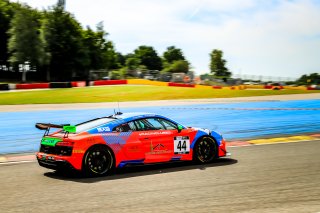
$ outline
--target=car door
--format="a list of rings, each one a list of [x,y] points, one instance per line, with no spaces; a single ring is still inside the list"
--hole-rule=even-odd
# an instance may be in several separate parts
[[[159,122],[163,124],[167,130],[171,130],[174,134],[169,138],[168,139],[169,143],[173,148],[173,155],[171,159],[172,160],[192,160],[191,142],[194,141],[197,131],[196,131],[192,128],[186,128],[169,120],[162,118],[158,118]]]
[[[168,130],[155,118],[146,118],[144,119],[140,119],[135,121],[136,126],[139,131],[139,140],[144,144],[145,158],[145,163],[149,163],[162,162],[170,161],[173,155],[173,146],[170,142],[172,140],[175,130]]]
[[[129,123],[124,123],[120,125],[113,128],[113,132],[118,132],[119,135],[116,137],[123,137],[120,135],[126,135],[126,136],[130,135],[130,136],[123,147],[123,150],[125,155],[125,159],[128,160],[144,160],[145,156],[144,145],[139,139],[138,133],[134,123],[132,122],[127,122]]]

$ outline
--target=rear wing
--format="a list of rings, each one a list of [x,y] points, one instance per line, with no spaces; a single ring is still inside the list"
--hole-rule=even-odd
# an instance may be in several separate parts
[[[64,136],[64,137],[68,137],[68,134],[71,133],[76,133],[76,126],[73,126],[69,124],[58,124],[42,123],[37,123],[36,122],[35,127],[41,130],[45,130],[44,136],[47,136],[49,134],[50,128],[52,128],[63,129],[65,133]]]

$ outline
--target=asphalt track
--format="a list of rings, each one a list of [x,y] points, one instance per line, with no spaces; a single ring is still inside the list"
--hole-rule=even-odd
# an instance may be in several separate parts
[[[39,167],[36,162],[17,164],[0,164],[0,206],[1,212],[295,212],[320,212],[320,140],[315,141],[238,147],[228,148],[233,154],[231,158],[221,159],[217,162],[206,165],[196,165],[188,163],[172,164],[130,168],[117,170],[116,174],[108,177],[84,179],[80,177],[59,175],[49,170]]]

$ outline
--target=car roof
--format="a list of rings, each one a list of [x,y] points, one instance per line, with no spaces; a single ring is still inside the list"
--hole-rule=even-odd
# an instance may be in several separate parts
[[[148,117],[155,117],[153,116],[160,117],[164,117],[153,113],[139,112],[130,112],[132,113],[127,113],[117,114],[112,117],[114,117],[118,119],[132,119]]]
[[[156,117],[171,121],[172,122],[178,125],[182,125],[177,122],[167,117],[157,114],[153,113],[139,112],[132,112],[130,113],[116,113],[118,114],[111,116],[114,118],[121,120],[125,122],[127,122],[138,119],[150,118],[151,117]]]
[[[118,121],[127,122],[138,119],[148,118],[152,117],[156,117],[165,119],[177,124],[178,124],[177,122],[167,117],[157,114],[153,113],[139,112],[133,112],[129,113],[117,113],[111,117],[118,119]]]

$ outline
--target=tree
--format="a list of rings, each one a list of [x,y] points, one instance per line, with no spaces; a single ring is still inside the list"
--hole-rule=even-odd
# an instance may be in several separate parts
[[[10,22],[13,18],[14,12],[14,4],[6,0],[0,0],[0,65],[8,65],[9,56],[8,47],[9,36],[7,32],[9,31],[10,26]]]
[[[177,60],[179,61],[174,61],[171,66],[171,72],[176,73],[182,72],[183,73],[187,73],[189,70],[189,63],[187,61],[183,60]]]
[[[95,32],[89,27],[87,27],[87,29],[83,31],[83,35],[84,39],[83,41],[87,51],[88,56],[87,67],[89,69],[97,70],[102,68],[103,67],[104,67],[103,61],[104,63],[103,56],[103,48],[102,46],[104,42],[104,34],[99,32]]]
[[[96,70],[101,69],[108,69],[117,68],[117,64],[116,66],[117,60],[117,56],[112,42],[107,40],[107,38],[106,38],[108,34],[104,29],[103,24],[101,21],[100,23],[98,23],[96,31],[94,31],[89,27],[87,27],[87,29],[83,31],[84,41],[84,47],[86,48],[88,56],[88,69],[92,69]]]
[[[45,21],[44,32],[48,50],[51,54],[51,61],[49,67],[50,75],[53,80],[57,80],[61,81],[70,80],[75,77],[84,77],[89,74],[84,70],[90,65],[90,60],[88,56],[88,49],[84,46],[83,31],[81,26],[70,13],[64,11],[64,7],[61,5],[56,5],[50,10],[45,13]]]
[[[320,74],[316,73],[313,73],[309,75],[303,75],[297,80],[298,84],[307,85],[315,84],[319,84],[320,82]]]
[[[125,66],[126,59],[124,55],[123,55],[119,52],[115,52],[114,61],[115,59],[113,66],[112,65],[111,69],[118,69],[124,66]]]
[[[150,70],[161,70],[162,68],[162,63],[161,59],[156,52],[153,47],[149,46],[139,46],[134,52],[135,57],[140,60],[140,65],[144,65]]]
[[[132,58],[127,58],[125,63],[126,67],[130,70],[135,70],[139,67],[140,61],[140,60],[134,57],[130,57]]]
[[[117,56],[117,54],[114,47],[113,43],[111,41],[107,41],[105,47],[104,53],[105,67],[107,69],[114,69],[118,67]]]
[[[171,64],[166,64],[166,66],[161,72],[162,74],[169,73],[188,73],[189,71],[189,63],[187,61],[183,60],[177,60],[179,61],[175,61]]]
[[[36,70],[47,70],[46,80],[61,81],[70,80],[74,78],[86,78],[89,74],[89,70],[104,69],[119,69],[125,65],[125,59],[121,54],[115,52],[114,44],[106,38],[108,34],[104,29],[102,22],[98,24],[96,30],[88,28],[84,30],[77,20],[69,13],[65,11],[65,0],[59,0],[56,5],[44,11],[35,10],[25,5],[23,6],[18,3],[11,3],[7,0],[0,0],[0,65],[6,65],[10,55],[10,61],[13,63],[23,63],[26,61],[41,68]],[[8,35],[7,32],[11,21],[11,27]],[[10,41],[8,46],[9,35]]]
[[[170,63],[170,64],[174,62],[174,61],[185,60],[185,57],[184,57],[181,49],[175,48],[175,46],[171,46],[169,47],[168,47],[166,51],[163,54],[163,58],[164,58],[166,62]]]
[[[40,67],[44,62],[43,58],[44,52],[44,44],[42,39],[40,35],[41,31],[40,30],[41,26],[40,19],[41,17],[38,11],[34,10],[27,6],[23,6],[17,10],[13,19],[12,19],[10,28],[8,32],[9,36],[8,50],[11,55],[9,61],[14,64],[19,64],[30,63],[30,65]],[[23,81],[25,81],[24,74]]]
[[[227,78],[231,76],[231,71],[230,73],[227,67],[226,69],[226,62],[228,62],[224,59],[223,58],[223,51],[216,49],[214,49],[210,54],[211,61],[210,63],[210,67],[211,73],[215,75],[217,77],[222,77]]]

